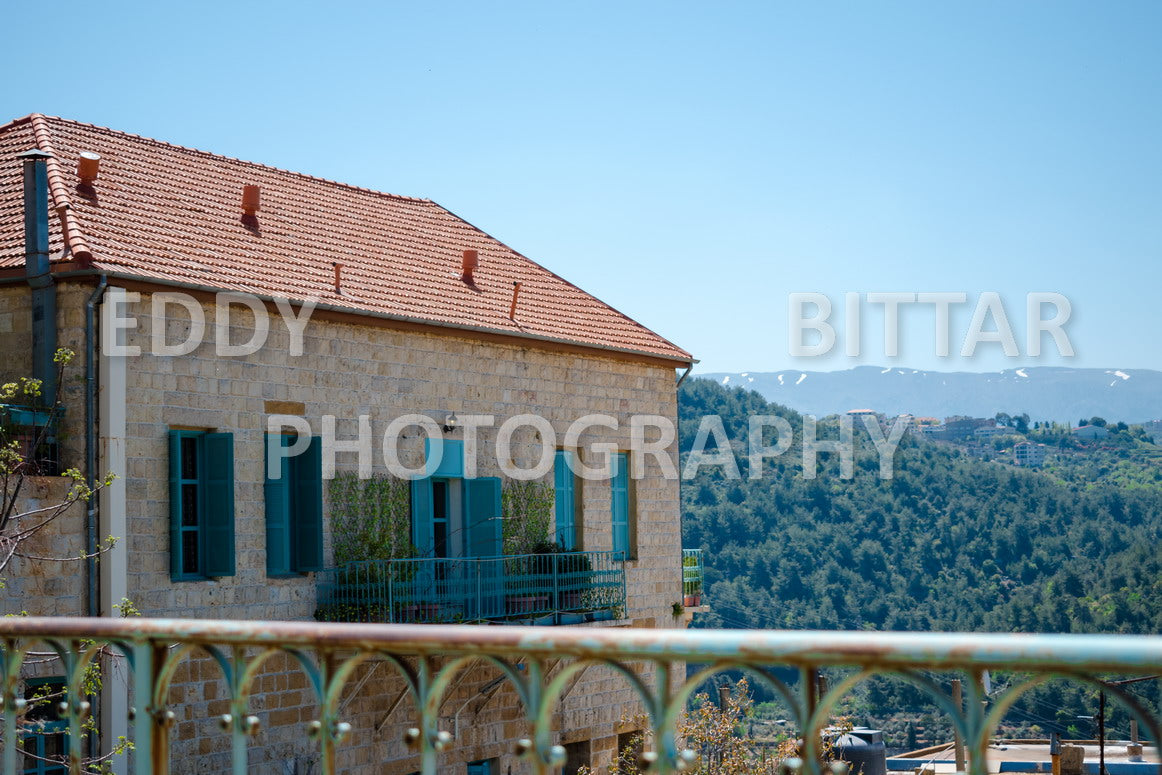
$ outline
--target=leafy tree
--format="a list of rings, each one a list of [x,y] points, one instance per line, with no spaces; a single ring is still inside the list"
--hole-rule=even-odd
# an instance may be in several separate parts
[[[16,560],[32,563],[78,562],[96,557],[112,548],[116,540],[110,537],[91,554],[84,553],[68,556],[47,555],[33,549],[36,540],[73,507],[86,502],[114,480],[111,473],[90,488],[80,470],[69,468],[59,475],[68,481],[68,489],[58,501],[46,505],[28,500],[26,496],[30,477],[49,475],[57,467],[54,441],[63,409],[60,399],[48,403],[43,394],[44,386],[40,380],[23,377],[0,386],[0,588],[4,587],[4,574]],[[18,736],[44,730],[44,720],[65,696],[58,688],[32,690],[17,721]],[[122,739],[108,756],[81,760],[84,773],[107,773],[113,757],[122,753],[131,746]],[[74,358],[72,350],[60,349],[55,354],[54,361],[57,367],[56,384],[61,384],[66,370]],[[95,661],[83,680],[85,693],[91,695],[100,691],[101,673]],[[67,764],[64,760],[38,757],[25,751],[26,759],[56,766]],[[119,607],[123,615],[136,615],[133,604],[125,599]],[[82,727],[90,734],[95,734],[95,722],[89,716]],[[43,666],[59,657],[46,655],[38,658]],[[113,652],[106,652],[106,657],[114,658]],[[0,739],[0,748],[7,742]]]
[[[76,504],[86,502],[102,487],[110,483],[113,477],[109,475],[93,489],[88,486],[82,473],[76,468],[68,468],[61,475],[69,481],[69,489],[60,501],[46,505],[30,505],[23,498],[29,478],[47,472],[54,464],[47,458],[56,457],[52,442],[64,408],[59,399],[47,405],[42,396],[43,385],[40,380],[23,377],[0,386],[0,513],[0,588],[5,572],[16,557],[31,561],[80,561],[96,555],[83,554],[71,557],[47,557],[34,554],[28,549],[30,542],[45,530]],[[57,366],[57,384],[61,383],[66,368],[75,357],[72,351],[60,348],[53,359]],[[99,554],[113,546],[112,538],[95,552]],[[17,420],[21,415],[29,415],[33,421]]]

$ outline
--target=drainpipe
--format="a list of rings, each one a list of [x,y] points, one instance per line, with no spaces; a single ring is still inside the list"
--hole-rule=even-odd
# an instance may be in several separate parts
[[[689,375],[693,367],[693,364],[690,364],[686,369],[678,380],[676,384],[676,388],[680,387],[681,385]]]
[[[36,148],[19,155],[23,162],[25,243],[25,268],[26,280],[32,294],[33,377],[42,381],[42,404],[52,407],[55,403],[57,391],[54,357],[57,347],[56,287],[50,271],[49,257],[47,160],[52,155]]]
[[[97,452],[96,433],[97,351],[96,309],[106,289],[107,278],[103,273],[98,276],[97,286],[85,304],[85,482],[91,493],[96,484]],[[96,617],[101,615],[99,600],[99,579],[96,553],[98,545],[98,498],[91,495],[86,504],[86,616]],[[98,692],[93,698],[93,715],[100,720],[101,735],[88,735],[87,740],[89,758],[98,757],[98,738],[103,739],[108,730],[103,711],[102,693]]]
[[[91,492],[96,484],[97,452],[96,432],[97,368],[97,348],[96,309],[102,298],[107,286],[107,277],[100,273],[96,288],[85,303],[85,481]],[[87,504],[86,536],[87,616],[100,616],[98,571],[96,553],[98,545],[98,499],[91,496]]]

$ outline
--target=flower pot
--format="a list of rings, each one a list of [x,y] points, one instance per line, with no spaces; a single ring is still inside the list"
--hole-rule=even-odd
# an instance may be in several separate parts
[[[511,595],[506,598],[506,611],[510,614],[521,614],[530,613],[536,611],[543,611],[547,608],[548,600],[547,595]]]
[[[440,608],[439,604],[411,604],[402,606],[401,612],[403,621],[408,622],[416,622],[420,623],[436,621],[439,619]]]
[[[578,591],[571,591],[567,592],[562,592],[559,597],[561,610],[573,610],[581,608],[583,603],[583,599],[582,592]]]

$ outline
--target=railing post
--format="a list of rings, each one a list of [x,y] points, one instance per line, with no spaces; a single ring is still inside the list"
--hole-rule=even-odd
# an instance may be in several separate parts
[[[17,726],[17,716],[20,709],[17,703],[16,689],[19,678],[20,666],[23,660],[23,654],[14,641],[5,641],[0,647],[0,707],[3,711],[4,727],[2,769],[4,775],[17,775],[16,768],[18,745],[16,732]]]
[[[620,568],[621,582],[621,600],[620,604],[622,608],[623,616],[629,618],[628,605],[627,578],[624,561],[623,561]]]
[[[553,591],[551,605],[551,609],[559,614],[561,608],[561,604],[559,576],[559,561],[560,555],[556,554],[552,554],[552,575]]]
[[[386,570],[387,576],[386,580],[387,594],[387,622],[396,622],[396,617],[394,600],[396,569],[396,562],[389,559]]]
[[[137,775],[151,775],[155,772],[162,775],[168,772],[168,756],[164,755],[159,760],[156,748],[159,741],[154,738],[157,724],[153,702],[156,671],[154,663],[155,651],[153,643],[147,640],[133,642],[134,696],[135,707],[134,730],[134,769]]]
[[[230,708],[231,712],[229,727],[231,738],[233,775],[246,775],[248,764],[248,737],[251,732],[248,716],[248,704],[244,695],[247,667],[243,647],[235,646],[232,650],[231,670],[228,679],[231,696]]]
[[[966,763],[964,742],[959,732],[954,725],[954,753],[956,772],[961,773],[965,771]],[[952,679],[952,699],[958,713],[963,713],[962,683],[960,679]]]
[[[476,584],[476,602],[475,613],[476,617],[481,617],[484,611],[483,584],[483,578],[484,576],[482,564],[483,560],[477,559],[471,564],[474,569]]]
[[[87,710],[88,703],[84,701],[83,678],[84,662],[78,657],[85,652],[79,640],[73,640],[68,645],[68,650],[57,652],[66,676],[66,688],[62,709],[67,716],[69,744],[68,759],[68,768],[70,775],[82,775],[82,761],[85,749],[84,741],[83,718]]]

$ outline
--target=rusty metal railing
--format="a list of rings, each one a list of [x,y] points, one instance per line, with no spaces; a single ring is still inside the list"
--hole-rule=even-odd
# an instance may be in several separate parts
[[[20,754],[15,744],[21,707],[20,682],[26,659],[35,649],[49,649],[62,659],[70,699],[61,710],[73,742],[81,741],[88,705],[82,700],[87,671],[105,645],[124,655],[130,665],[137,710],[133,715],[134,771],[139,775],[166,775],[174,708],[166,702],[177,667],[197,649],[207,652],[219,666],[229,691],[230,711],[219,720],[231,740],[234,774],[247,772],[247,746],[258,724],[248,707],[262,664],[276,654],[290,654],[302,668],[318,702],[319,716],[304,729],[318,741],[323,774],[335,773],[335,752],[351,729],[342,716],[340,697],[357,667],[375,658],[393,666],[406,683],[416,707],[416,721],[406,737],[419,753],[422,773],[437,774],[441,752],[456,742],[439,724],[442,705],[457,676],[481,659],[495,666],[518,694],[532,732],[529,739],[513,742],[538,773],[549,773],[564,760],[564,749],[553,744],[553,709],[572,677],[596,663],[614,669],[635,690],[649,719],[655,746],[649,772],[668,773],[694,768],[694,754],[684,749],[677,730],[689,697],[709,675],[742,667],[784,699],[804,740],[817,740],[841,697],[872,675],[893,675],[923,690],[947,715],[967,746],[969,773],[986,775],[989,738],[1009,708],[1028,690],[1057,675],[1096,686],[1127,709],[1156,744],[1162,737],[1159,721],[1124,686],[1098,681],[1101,674],[1140,676],[1162,672],[1162,636],[1037,635],[744,631],[342,624],[129,619],[13,618],[0,621],[0,684],[3,713],[2,775],[15,775]],[[928,671],[956,671],[964,677],[965,701],[960,707]],[[985,671],[1012,671],[1013,679],[984,706]],[[810,689],[819,670],[835,667],[851,668],[819,696]],[[810,775],[825,771],[817,745],[806,745],[801,769]],[[634,663],[652,664],[655,680],[650,686],[633,667]],[[72,772],[80,772],[80,744],[70,745]],[[783,680],[788,666],[802,676],[793,686]],[[707,665],[687,677],[685,662]]]

